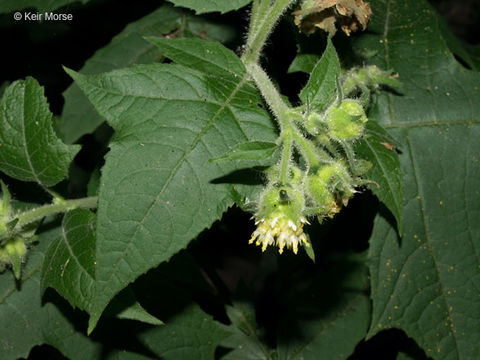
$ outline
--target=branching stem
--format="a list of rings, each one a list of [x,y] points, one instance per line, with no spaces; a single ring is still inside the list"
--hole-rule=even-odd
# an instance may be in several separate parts
[[[84,198],[68,200],[62,200],[56,203],[46,205],[23,212],[16,215],[18,221],[15,228],[20,228],[25,225],[41,219],[47,216],[66,212],[75,209],[80,208],[89,209],[97,207],[98,197],[88,197]]]

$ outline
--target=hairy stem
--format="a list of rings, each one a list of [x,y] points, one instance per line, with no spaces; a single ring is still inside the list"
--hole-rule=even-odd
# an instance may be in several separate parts
[[[283,149],[281,163],[279,178],[279,184],[284,185],[288,183],[289,173],[289,168],[291,156],[292,144],[292,137],[290,131],[285,131],[283,134]]]
[[[283,129],[285,126],[289,127],[288,120],[286,114],[289,108],[287,104],[283,100],[280,95],[278,91],[268,76],[258,63],[251,63],[246,65],[247,71],[252,77],[256,84],[276,118],[278,119],[280,127]]]
[[[294,0],[275,0],[274,4],[269,6],[270,0],[258,0],[260,1],[255,1],[252,10],[252,16],[250,25],[250,29],[242,59],[245,64],[253,63],[257,63],[262,49],[268,37],[272,31],[283,12],[289,7]]]
[[[86,197],[86,198],[67,200],[62,200],[57,203],[46,205],[26,211],[22,213],[17,214],[16,217],[18,220],[16,227],[19,228],[25,225],[41,219],[47,216],[55,214],[62,213],[75,209],[80,208],[88,209],[97,207],[98,197]]]

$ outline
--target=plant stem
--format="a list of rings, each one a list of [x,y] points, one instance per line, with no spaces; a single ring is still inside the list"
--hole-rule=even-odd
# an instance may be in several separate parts
[[[283,149],[281,163],[279,178],[279,184],[284,185],[288,183],[289,173],[288,174],[291,156],[292,142],[292,137],[290,131],[285,131],[283,134]]]
[[[288,120],[286,116],[286,113],[289,108],[285,103],[281,97],[278,91],[263,69],[256,63],[246,64],[247,71],[251,75],[261,92],[267,103],[271,109],[276,118],[279,120],[279,124],[282,129],[282,131],[286,124],[288,129]]]
[[[46,216],[66,212],[74,209],[81,208],[88,209],[97,207],[98,197],[88,197],[84,198],[68,200],[63,200],[57,203],[46,205],[26,211],[22,213],[17,214],[16,218],[18,219],[16,226],[18,228],[35,221],[40,220]]]
[[[259,56],[267,38],[270,34],[281,15],[289,6],[295,0],[276,0],[274,4],[268,7],[270,1],[266,0],[255,1],[253,8],[249,34],[247,40],[245,50],[242,56],[243,64],[257,63]]]

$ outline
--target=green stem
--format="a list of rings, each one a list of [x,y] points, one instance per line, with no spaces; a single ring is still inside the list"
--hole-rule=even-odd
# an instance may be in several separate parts
[[[354,151],[352,147],[348,142],[344,141],[340,141],[340,143],[342,147],[344,150],[348,162],[352,172],[356,174],[355,155]]]
[[[294,140],[297,145],[299,150],[302,154],[307,162],[310,168],[318,168],[321,163],[331,163],[332,159],[326,152],[318,147],[311,141],[307,139],[301,134],[299,130],[295,128],[293,135]]]
[[[291,157],[292,141],[291,131],[287,131],[283,133],[283,149],[281,163],[279,178],[279,181],[281,185],[287,184],[289,179],[289,166]]]
[[[321,162],[328,163],[332,161],[331,157],[324,151],[315,146],[312,142],[305,138],[287,115],[289,109],[288,105],[284,102],[276,88],[262,68],[258,64],[254,63],[246,65],[247,70],[254,80],[256,84],[276,118],[279,124],[281,131],[281,136],[286,137],[292,137],[300,151],[307,161],[310,167],[318,167]],[[290,155],[287,160],[282,156],[282,170],[284,165],[289,163]],[[283,169],[280,176],[284,175]],[[285,173],[288,173],[287,169]]]
[[[246,44],[245,50],[242,56],[243,64],[255,63],[257,62],[262,49],[268,37],[272,31],[283,12],[287,9],[294,0],[276,0],[275,3],[268,8],[269,2],[270,1],[264,0],[254,4],[256,7],[252,13],[252,17],[250,25],[250,29]]]
[[[286,113],[289,109],[288,105],[284,102],[280,95],[278,91],[263,69],[256,63],[246,64],[247,71],[251,75],[257,86],[260,90],[267,103],[271,109],[273,113],[278,120],[282,130],[286,124],[288,129],[288,121]]]
[[[57,203],[46,205],[26,211],[22,213],[17,214],[16,218],[19,219],[15,227],[19,228],[25,225],[41,219],[47,216],[55,214],[62,213],[75,209],[80,208],[90,209],[91,208],[96,208],[97,206],[98,197],[87,197],[85,198],[68,200],[64,200]]]

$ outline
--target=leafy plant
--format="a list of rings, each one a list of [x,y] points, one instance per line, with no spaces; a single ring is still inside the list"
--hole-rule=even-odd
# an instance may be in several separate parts
[[[2,86],[0,106],[0,168],[2,174],[0,206],[0,345],[2,359],[56,357],[74,359],[369,359],[382,352],[378,343],[386,340],[391,345],[381,358],[477,359],[480,355],[480,267],[479,118],[480,110],[478,62],[472,49],[455,38],[425,0],[331,0],[243,0],[224,2],[189,0],[171,0],[175,6],[164,4],[132,23],[86,61],[81,70],[63,69],[74,81],[64,93],[65,104],[59,118],[51,113],[44,88],[32,76]],[[205,13],[228,13],[248,6],[249,21],[245,44],[238,46],[239,29]],[[43,4],[5,2],[0,8],[9,17],[12,11],[36,7],[40,11],[53,11],[72,1]],[[248,13],[242,10],[222,16],[244,20]],[[82,169],[79,159],[87,158],[88,169]],[[97,5],[87,4],[70,9],[88,9]]]

